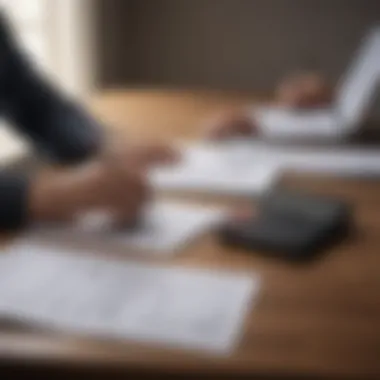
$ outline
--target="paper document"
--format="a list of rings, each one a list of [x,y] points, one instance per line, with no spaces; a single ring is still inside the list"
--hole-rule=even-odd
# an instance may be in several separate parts
[[[319,148],[315,147],[286,146],[282,147],[276,146],[253,144],[252,156],[255,156],[257,161],[270,162],[272,166],[277,166],[280,172],[318,173],[345,177],[380,176],[380,151],[377,149],[363,149],[343,147],[323,147]]]
[[[166,190],[174,190],[218,193],[236,195],[259,195],[271,187],[277,176],[277,170],[267,162],[247,161],[244,150],[236,149],[231,145],[227,144],[190,144],[179,148],[184,157],[178,165],[158,168],[154,169],[150,175],[151,182],[155,188]],[[251,160],[252,155],[248,156]]]
[[[140,226],[133,229],[111,228],[104,219],[95,215],[90,215],[73,225],[45,225],[36,227],[27,232],[25,238],[36,241],[46,240],[51,241],[57,239],[75,241],[85,243],[90,240],[107,248],[115,246],[144,251],[148,253],[160,255],[172,254],[194,239],[210,230],[222,222],[226,215],[226,210],[215,207],[208,207],[184,203],[164,201],[156,201],[148,206]]]
[[[361,150],[356,150],[336,150],[324,151],[312,150],[308,153],[297,151],[287,154],[284,159],[288,167],[294,172],[305,172],[327,174],[338,176],[357,177],[380,176],[380,152]]]
[[[380,58],[380,27],[374,27],[363,40],[347,72],[343,77],[337,91],[337,95],[330,108],[322,109],[298,110],[281,107],[256,107],[252,111],[252,118],[266,137],[293,140],[299,139],[306,140],[341,140],[359,129],[367,117],[375,98],[377,88],[379,84],[380,74],[379,64]]]
[[[2,259],[0,269],[0,314],[28,324],[65,331],[98,336],[124,338],[135,341],[172,345],[190,349],[209,350],[218,353],[228,353],[237,343],[244,319],[258,295],[260,282],[259,277],[254,274],[234,274],[178,268],[166,268],[129,262],[103,260],[76,256],[74,252],[55,251],[51,252],[36,245],[21,244],[13,247],[6,260]]]
[[[295,140],[299,139],[306,140],[311,139],[316,140],[325,138],[329,139],[334,138],[344,133],[346,128],[342,124],[344,123],[337,116],[334,109],[300,110],[296,110],[278,107],[265,107],[252,110],[252,117],[258,124],[266,137],[273,138],[285,138],[291,140]]]
[[[246,172],[246,179],[249,183],[249,172],[253,172],[257,167],[266,168],[271,168],[275,174],[275,179],[279,178],[285,173],[293,172],[308,173],[317,173],[345,177],[380,176],[380,150],[371,148],[356,148],[344,146],[316,147],[312,147],[297,145],[285,145],[271,144],[260,141],[241,141],[237,140],[229,143],[220,144],[219,150],[215,150],[215,155],[219,154],[220,160],[225,162],[226,167],[232,172],[238,173],[243,177],[242,172]],[[195,155],[198,148],[195,144],[187,148]],[[271,183],[276,184],[272,179]]]

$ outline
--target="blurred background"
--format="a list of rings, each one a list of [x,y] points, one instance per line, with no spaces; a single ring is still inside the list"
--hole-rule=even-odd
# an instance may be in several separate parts
[[[299,70],[320,72],[334,86],[347,67],[363,36],[380,18],[380,2],[376,0],[0,0],[2,5],[13,20],[21,39],[36,61],[62,88],[78,97],[85,98],[90,94],[111,88],[155,88],[204,89],[246,92],[256,95],[271,94],[274,88],[284,76]],[[373,109],[373,118],[380,119],[380,98]],[[20,145],[18,140],[14,145],[7,143],[7,150]],[[1,154],[8,154],[3,149]]]
[[[104,86],[116,86],[133,84],[198,87],[269,92],[281,77],[296,69],[319,70],[335,82],[347,65],[363,34],[380,19],[380,2],[376,0],[176,0],[106,0],[93,3],[97,9],[98,49],[99,68],[98,75],[99,83]]]
[[[271,91],[280,78],[294,70],[317,70],[323,72],[332,82],[336,81],[345,69],[363,34],[380,19],[380,2],[375,0],[166,0],[2,0],[3,5],[12,17],[26,46],[32,51],[38,62],[52,74],[68,89],[75,92],[85,91],[94,87],[157,86],[188,87],[264,92]]]
[[[96,27],[94,13],[98,7],[97,1],[89,0],[0,0],[0,4],[12,21],[12,25],[15,27],[24,46],[31,54],[37,64],[67,90],[75,94],[79,94],[89,90],[97,76],[93,67],[95,46],[96,42],[95,35]]]

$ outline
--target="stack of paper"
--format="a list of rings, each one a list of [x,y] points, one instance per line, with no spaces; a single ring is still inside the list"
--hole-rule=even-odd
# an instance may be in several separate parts
[[[242,275],[177,268],[165,268],[129,262],[119,262],[76,256],[74,252],[66,252],[57,250],[53,253],[39,246],[26,243],[14,246],[9,255],[0,261],[0,314],[25,323],[84,334],[121,338],[145,342],[154,342],[187,348],[209,350],[221,353],[227,353],[235,346],[246,314],[258,294],[260,282],[259,278],[253,274]]]
[[[228,143],[211,145],[201,144],[191,144],[183,148],[185,157],[184,161],[176,167],[157,170],[152,177],[153,182],[158,188],[182,190],[202,190],[216,193],[223,192],[234,194],[247,194],[251,195],[269,190],[284,173],[291,172],[329,174],[327,175],[356,177],[367,176],[380,176],[380,153],[378,149],[339,147],[304,147],[297,145],[278,145],[255,141],[232,141]]]
[[[257,161],[268,162],[272,165],[277,167],[280,172],[290,172],[313,173],[327,174],[337,176],[348,176],[352,177],[371,176],[380,176],[380,150],[374,149],[339,147],[324,147],[274,146],[262,144],[252,144],[252,157],[255,156]]]
[[[336,112],[332,109],[296,110],[283,107],[274,107],[262,107],[253,109],[250,113],[252,118],[260,127],[260,129],[265,137],[276,140],[289,140],[295,141],[299,140],[303,141],[330,140],[345,136],[348,131],[342,120],[337,117]]]
[[[180,190],[228,194],[235,195],[258,195],[262,193],[272,186],[277,177],[277,167],[271,164],[271,162],[257,161],[252,154],[252,146],[247,149],[238,148],[231,144],[190,144],[179,148],[182,154],[182,159],[178,165],[161,168],[156,168],[150,175],[151,182],[155,188],[165,190]]]

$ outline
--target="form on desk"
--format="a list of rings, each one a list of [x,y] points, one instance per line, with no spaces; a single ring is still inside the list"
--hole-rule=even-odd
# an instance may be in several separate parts
[[[212,192],[223,192],[233,194],[251,195],[260,194],[271,189],[285,172],[315,173],[347,177],[380,176],[380,150],[372,148],[352,148],[345,146],[327,147],[319,146],[310,147],[297,144],[278,145],[260,141],[249,140],[209,144],[205,143],[197,143],[185,145],[180,145],[180,150],[184,152],[184,161],[172,168],[159,169],[151,174],[151,181],[156,188],[183,190],[196,190]]]
[[[150,181],[155,189],[164,190],[187,191],[206,193],[213,193],[237,195],[247,195],[252,196],[261,194],[270,188],[277,179],[277,166],[268,161],[257,161],[252,154],[252,146],[246,145],[199,143],[194,144],[179,144],[179,149],[183,156],[182,160],[177,165],[166,167],[154,168],[150,174]]]
[[[224,220],[228,212],[222,208],[201,206],[196,204],[157,200],[148,205],[145,211],[141,226],[132,229],[124,228],[111,228],[107,215],[91,214],[80,220],[76,224],[70,225],[65,224],[36,226],[25,234],[24,239],[31,241],[47,241],[52,242],[56,241],[62,243],[66,241],[82,243],[93,242],[107,250],[117,248],[136,250],[152,255],[163,256],[176,253],[187,244],[215,227]]]
[[[136,341],[163,344],[185,348],[205,350],[217,354],[228,354],[238,343],[246,315],[251,310],[259,292],[260,278],[254,273],[231,273],[173,267],[164,267],[125,261],[113,261],[78,255],[74,251],[52,250],[24,242],[12,246],[8,255],[0,260],[0,315],[32,325],[62,331],[102,337],[121,338]]]
[[[272,146],[268,144],[253,144],[251,154],[256,156],[256,160],[264,162],[269,162],[273,165],[278,167],[279,171],[307,173],[316,173],[326,175],[332,175],[342,177],[366,177],[371,176],[376,177],[380,177],[380,150],[372,148],[329,147],[324,147],[280,146]]]

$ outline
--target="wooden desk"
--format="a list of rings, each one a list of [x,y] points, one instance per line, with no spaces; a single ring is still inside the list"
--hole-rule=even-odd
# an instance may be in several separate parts
[[[0,357],[3,363],[24,364],[70,370],[85,368],[93,375],[104,372],[107,378],[112,374],[174,372],[183,374],[224,376],[255,375],[259,378],[356,378],[361,379],[380,378],[380,182],[368,180],[351,180],[312,178],[294,178],[286,181],[292,186],[340,196],[351,202],[355,206],[357,231],[350,241],[333,249],[322,259],[312,264],[300,266],[293,265],[221,247],[209,236],[171,261],[176,264],[200,267],[252,269],[261,273],[264,281],[261,300],[249,317],[241,343],[234,355],[226,358],[209,357],[198,354],[120,342],[95,341],[72,337],[4,329],[0,336]],[[234,108],[247,102],[247,98],[239,96],[226,97],[216,94],[141,92],[115,92],[100,96],[92,102],[97,113],[105,120],[115,123],[117,129],[129,126],[132,134],[142,136],[151,135],[163,138],[198,135],[195,126],[207,114],[224,107]]]

